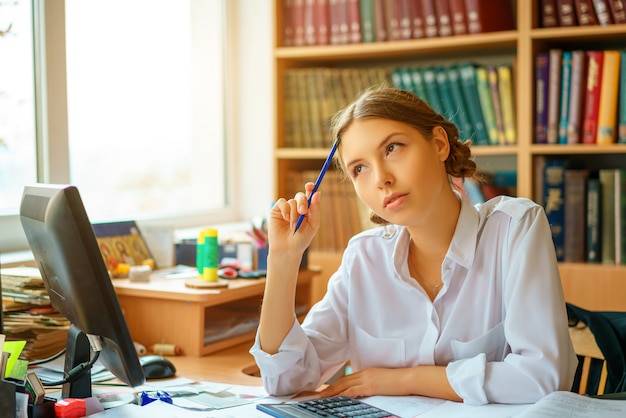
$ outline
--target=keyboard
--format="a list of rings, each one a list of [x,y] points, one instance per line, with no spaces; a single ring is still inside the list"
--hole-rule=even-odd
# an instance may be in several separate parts
[[[398,416],[353,398],[342,396],[335,396],[333,397],[323,398],[280,404],[257,404],[257,409],[278,418],[336,418],[348,417],[359,418],[399,418]]]

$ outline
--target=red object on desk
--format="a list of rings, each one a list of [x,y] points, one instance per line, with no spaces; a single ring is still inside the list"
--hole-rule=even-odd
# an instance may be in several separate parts
[[[77,418],[82,417],[86,415],[86,403],[84,399],[67,398],[59,400],[55,404],[55,414],[56,418]]]

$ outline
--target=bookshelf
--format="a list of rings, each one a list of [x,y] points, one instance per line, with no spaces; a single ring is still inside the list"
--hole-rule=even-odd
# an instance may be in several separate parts
[[[288,70],[321,67],[371,67],[412,63],[444,63],[466,61],[507,64],[512,66],[514,77],[517,141],[516,145],[480,146],[473,147],[479,166],[487,169],[501,165],[513,165],[517,173],[517,195],[537,200],[538,184],[537,168],[542,158],[557,157],[588,162],[593,167],[626,168],[626,145],[547,145],[534,143],[535,115],[534,69],[535,55],[553,48],[574,49],[597,49],[622,48],[626,25],[588,26],[541,28],[539,1],[512,1],[516,29],[468,35],[342,45],[287,47],[283,46],[283,23],[285,18],[281,0],[274,0],[274,74],[276,87],[273,106],[275,110],[274,187],[276,196],[289,196],[289,173],[293,170],[319,170],[329,148],[294,148],[285,145],[285,130],[287,107],[283,99],[288,92],[284,77]],[[604,307],[626,311],[626,290],[617,279],[626,274],[626,266],[576,263],[562,263],[561,274],[567,298],[581,306],[597,309]],[[310,259],[313,264],[324,266],[322,276],[328,276],[339,263],[340,254],[310,252]],[[596,288],[614,289],[597,293]]]

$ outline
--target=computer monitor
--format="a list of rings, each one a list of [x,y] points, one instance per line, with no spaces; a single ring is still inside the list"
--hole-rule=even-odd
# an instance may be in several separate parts
[[[53,306],[71,322],[67,343],[65,365],[66,374],[84,364],[88,364],[92,356],[91,350],[97,350],[101,346],[99,360],[112,374],[125,383],[133,387],[143,384],[146,380],[136,350],[95,237],[94,231],[88,217],[77,188],[70,185],[35,184],[24,188],[20,209],[21,223]],[[91,374],[87,372],[76,380],[63,384],[62,397],[85,398],[91,396]]]

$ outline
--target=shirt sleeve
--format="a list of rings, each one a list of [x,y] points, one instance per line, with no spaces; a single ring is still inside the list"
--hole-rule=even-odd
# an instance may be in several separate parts
[[[558,390],[570,391],[577,362],[567,327],[567,318],[563,293],[552,239],[547,219],[541,207],[535,206],[518,216],[512,215],[507,239],[503,241],[502,256],[502,268],[504,315],[504,334],[508,349],[503,361],[487,362],[484,355],[452,362],[447,367],[447,376],[452,387],[467,404],[504,403],[533,403],[549,393]]]
[[[280,346],[276,354],[271,355],[261,350],[258,331],[253,346],[250,350],[260,370],[265,389],[269,394],[279,396],[291,394],[306,390],[315,390],[334,375],[337,371],[348,359],[346,293],[342,280],[343,268],[341,268],[330,278],[328,290],[322,300],[312,307],[301,325],[295,317],[292,327]]]

